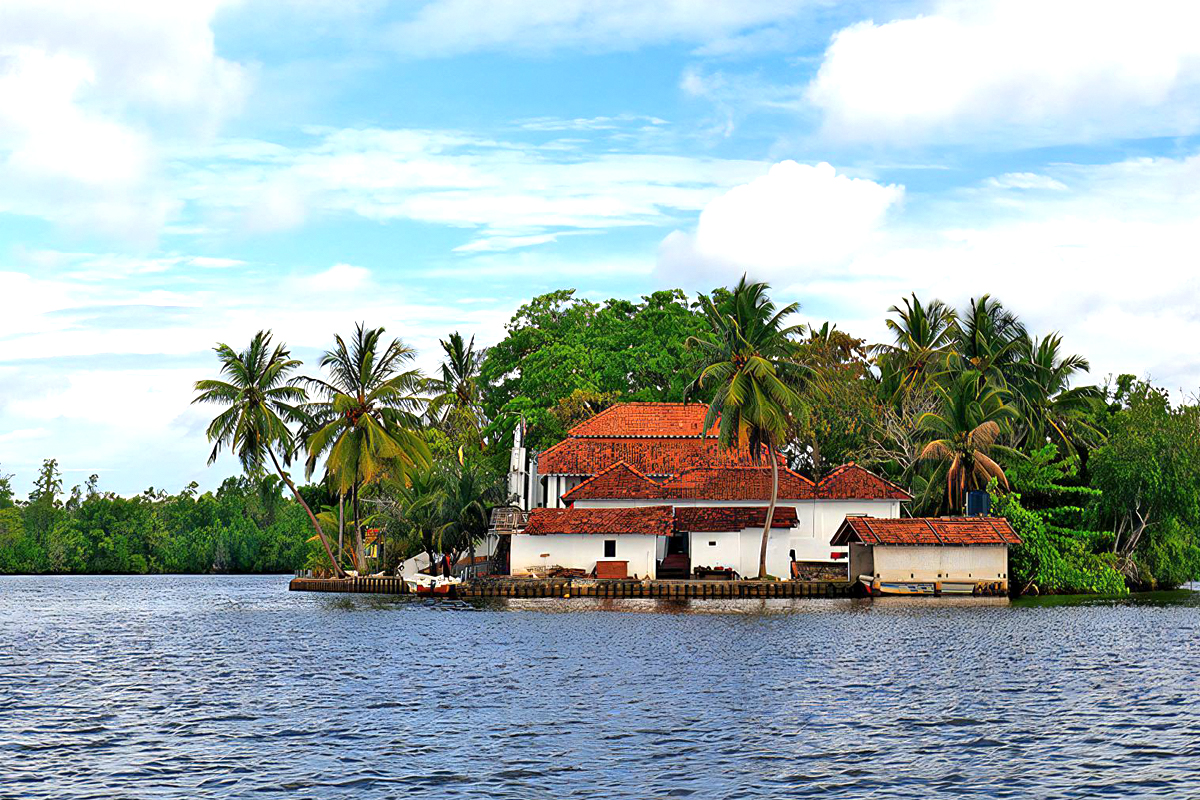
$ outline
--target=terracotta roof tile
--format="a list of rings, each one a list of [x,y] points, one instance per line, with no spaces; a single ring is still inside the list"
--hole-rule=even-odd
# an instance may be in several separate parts
[[[644,507],[587,509],[573,507],[562,509],[539,508],[531,511],[524,534],[583,534],[612,535],[623,534],[670,535],[672,527],[672,509],[668,506],[648,506]]]
[[[635,438],[569,438],[541,453],[538,458],[538,474],[595,475],[620,461],[625,461],[633,468],[647,476],[665,476],[678,474],[690,468],[709,466],[748,466],[754,463],[747,450],[722,450],[715,439],[696,438],[639,439]]]
[[[662,487],[624,461],[619,461],[563,494],[562,499],[570,503],[580,499],[644,499],[660,497]]]
[[[850,516],[846,518],[831,541],[832,546],[843,545],[853,542],[875,545],[955,546],[1020,544],[1021,540],[1006,519],[995,517],[962,517],[886,519]]]
[[[740,531],[747,528],[761,528],[765,524],[767,507],[678,507],[675,509],[674,530],[682,532],[717,532]],[[776,507],[772,522],[772,528],[793,528],[798,520],[794,507]]]
[[[911,500],[911,495],[899,486],[876,475],[853,463],[849,463],[839,467],[821,480],[817,487],[818,497],[832,499],[882,499]]]
[[[703,432],[703,423],[708,410],[708,405],[697,403],[633,402],[614,405],[572,428],[568,433],[569,438],[665,438],[700,437]],[[716,434],[715,424],[710,430],[710,436]]]
[[[724,466],[720,467],[700,467],[687,470],[662,484],[660,497],[674,499],[730,500],[756,500],[769,501],[771,488],[771,471],[769,467]],[[815,486],[811,480],[787,468],[781,468],[779,474],[779,500],[811,499],[817,496]]]

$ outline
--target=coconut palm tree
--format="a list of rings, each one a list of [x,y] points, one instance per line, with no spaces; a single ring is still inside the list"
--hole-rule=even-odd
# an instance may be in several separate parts
[[[455,460],[442,469],[438,477],[438,515],[440,522],[439,538],[441,550],[451,554],[454,559],[466,550],[474,558],[474,544],[487,533],[489,522],[488,516],[491,508],[504,500],[504,483],[477,466]]]
[[[977,299],[972,299],[965,314],[958,315],[954,321],[952,363],[955,372],[973,371],[979,374],[980,379],[990,381],[996,386],[1005,387],[1012,376],[1014,365],[1021,361],[1022,353],[1027,351],[1029,337],[1024,325],[1014,313],[1008,310],[998,301],[985,294]]]
[[[477,432],[481,427],[480,371],[485,353],[475,349],[474,336],[467,342],[458,331],[450,334],[447,340],[439,340],[445,356],[441,369],[441,377],[429,379],[426,385],[427,391],[432,395],[428,401],[427,416],[435,424],[452,428],[466,425]]]
[[[238,352],[223,342],[214,348],[220,362],[222,379],[198,380],[193,387],[199,393],[191,402],[228,406],[207,427],[206,436],[214,445],[208,464],[214,463],[223,447],[233,451],[248,475],[262,475],[267,458],[308,515],[335,572],[340,577],[343,573],[318,520],[279,461],[277,450],[288,462],[296,444],[291,425],[305,425],[309,420],[301,408],[307,393],[288,376],[300,365],[282,343],[272,347],[270,331],[259,331],[245,350]]]
[[[699,299],[713,338],[689,337],[685,346],[696,353],[698,372],[690,388],[712,388],[714,392],[703,425],[705,437],[712,426],[718,424],[717,438],[722,448],[747,448],[757,462],[765,451],[771,468],[772,488],[760,550],[759,579],[765,579],[768,540],[778,496],[779,448],[791,415],[801,412],[801,402],[796,389],[803,381],[804,369],[795,361],[796,345],[792,337],[803,333],[803,325],[786,325],[785,320],[800,308],[795,302],[779,309],[767,296],[769,286],[764,283],[749,283],[744,275],[736,288],[717,305],[706,295]]]
[[[1012,384],[1015,403],[1021,415],[1018,442],[1038,446],[1048,440],[1058,443],[1067,451],[1076,450],[1082,445],[1095,445],[1104,436],[1090,421],[1098,403],[1103,401],[1103,391],[1097,386],[1071,387],[1072,379],[1079,373],[1090,371],[1090,363],[1082,356],[1062,354],[1062,337],[1055,333],[1038,340],[1031,340],[1022,358],[1013,368],[1014,376]]]
[[[388,476],[401,481],[409,470],[430,463],[429,447],[417,432],[418,414],[423,404],[420,394],[425,382],[417,369],[406,369],[415,353],[398,339],[383,343],[384,328],[367,329],[360,323],[348,344],[340,335],[335,337],[335,347],[323,354],[319,362],[329,378],[307,377],[301,380],[320,398],[305,407],[313,422],[307,437],[307,469],[310,476],[320,458],[324,456],[326,470],[338,495],[350,495],[355,544],[355,560],[360,570],[364,569],[360,499],[362,488]]]
[[[897,319],[887,319],[885,324],[895,337],[895,344],[881,344],[874,347],[881,361],[887,362],[890,373],[896,376],[896,390],[907,392],[933,369],[937,368],[954,342],[956,312],[937,298],[924,305],[914,293],[903,301],[903,308],[897,305],[890,307],[888,312],[895,315]]]
[[[991,456],[998,453],[1020,458],[1018,451],[996,443],[1001,434],[1018,416],[1016,409],[1007,402],[1004,391],[987,383],[979,373],[969,370],[960,374],[949,384],[935,387],[942,403],[939,410],[926,412],[918,419],[918,427],[933,437],[922,449],[919,456],[921,460],[938,462],[946,471],[946,499],[952,511],[963,508],[966,491],[984,489],[993,477],[1007,490],[1008,484],[1003,470]]]

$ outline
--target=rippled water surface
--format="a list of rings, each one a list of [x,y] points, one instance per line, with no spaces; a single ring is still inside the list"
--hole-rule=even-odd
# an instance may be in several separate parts
[[[0,798],[408,797],[558,798],[563,797],[1200,797],[1200,606],[1190,593],[1122,602],[1008,604],[1001,601],[692,601],[525,601],[474,609],[350,596],[288,593],[286,577],[0,577]]]

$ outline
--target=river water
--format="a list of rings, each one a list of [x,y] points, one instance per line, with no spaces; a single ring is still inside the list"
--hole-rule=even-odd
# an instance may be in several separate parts
[[[1013,604],[998,600],[615,601],[526,600],[475,608],[353,596],[289,593],[284,577],[0,577],[0,798],[81,798],[696,797],[960,798],[965,797],[1200,797],[1200,595],[1185,592],[1126,600]]]

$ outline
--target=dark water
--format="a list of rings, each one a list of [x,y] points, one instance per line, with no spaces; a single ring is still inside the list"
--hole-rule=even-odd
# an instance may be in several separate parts
[[[1117,603],[1007,605],[1000,601],[805,601],[676,605],[647,601],[531,601],[477,611],[289,592],[279,577],[0,578],[0,798],[409,797],[947,797],[1200,797],[1200,606],[1191,593]]]

